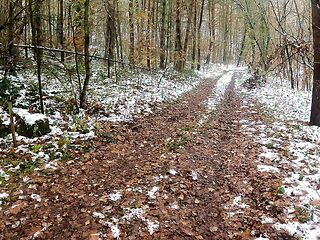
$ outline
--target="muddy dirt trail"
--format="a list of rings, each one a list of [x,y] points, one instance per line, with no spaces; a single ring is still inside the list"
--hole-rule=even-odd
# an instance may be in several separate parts
[[[263,220],[267,217],[282,219],[281,199],[277,194],[274,184],[280,176],[273,173],[262,173],[257,171],[257,162],[260,147],[243,131],[240,123],[242,119],[251,119],[257,121],[265,121],[257,110],[242,106],[243,99],[236,91],[234,81],[241,73],[234,72],[232,82],[228,85],[223,98],[212,111],[208,111],[206,101],[215,89],[221,77],[205,80],[194,90],[188,93],[174,103],[165,104],[152,115],[138,119],[133,122],[114,126],[106,126],[105,134],[96,139],[86,143],[91,150],[87,153],[74,153],[72,158],[61,169],[45,174],[36,173],[13,184],[10,202],[4,204],[0,215],[0,239],[174,239],[253,239],[266,236],[270,239],[293,239],[285,233],[275,231],[272,226]]]

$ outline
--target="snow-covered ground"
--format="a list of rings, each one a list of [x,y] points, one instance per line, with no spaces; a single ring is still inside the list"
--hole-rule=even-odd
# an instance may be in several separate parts
[[[251,90],[240,88],[240,95],[245,97],[244,108],[248,108],[253,107],[252,100],[259,102],[266,111],[271,114],[274,120],[267,125],[261,122],[256,122],[245,119],[240,122],[246,133],[258,142],[263,145],[259,160],[257,159],[259,171],[280,172],[284,174],[286,178],[282,179],[279,192],[288,200],[290,206],[286,209],[283,209],[287,216],[287,222],[282,224],[275,221],[267,222],[273,225],[275,229],[283,229],[288,231],[292,235],[300,239],[311,240],[315,240],[320,238],[320,134],[320,128],[313,126],[308,126],[307,122],[309,121],[311,98],[311,92],[292,90],[289,83],[281,85],[279,79],[270,78],[264,87],[258,88]],[[269,163],[265,165],[260,163],[265,161]]]
[[[233,78],[235,73],[244,72],[246,72],[247,69],[243,67],[237,67],[233,65],[227,65],[216,64],[212,65],[207,65],[203,67],[202,72],[198,73],[203,76],[205,78],[218,78],[217,81],[216,85],[213,91],[207,99],[205,104],[206,104],[207,113],[204,113],[200,119],[199,124],[200,125],[204,124],[207,120],[210,113],[216,109],[223,99],[226,90]]]
[[[288,82],[283,83],[277,78],[268,78],[266,85],[262,88],[253,90],[253,93],[256,97],[259,102],[266,106],[269,111],[273,113],[273,114],[277,119],[286,121],[289,120],[305,121],[309,121],[311,105],[311,99],[312,95],[311,91],[294,90],[290,88]]]
[[[93,137],[100,121],[128,121],[137,115],[151,112],[155,103],[173,100],[196,86],[204,78],[222,76],[218,79],[216,88],[206,102],[208,113],[214,110],[221,101],[227,87],[230,83],[235,72],[244,71],[241,77],[236,79],[236,88],[245,100],[242,107],[247,108],[255,107],[253,100],[259,102],[274,118],[270,123],[256,122],[246,119],[240,121],[244,131],[262,145],[262,152],[257,160],[259,171],[264,172],[285,173],[286,177],[282,180],[281,193],[291,204],[285,211],[288,217],[287,223],[281,224],[270,218],[263,219],[266,224],[273,224],[275,229],[285,229],[291,234],[306,240],[320,239],[320,128],[304,124],[309,120],[311,93],[302,91],[291,90],[288,85],[280,85],[276,79],[269,79],[264,87],[252,90],[241,88],[241,84],[249,75],[245,73],[245,68],[237,68],[233,66],[211,65],[205,67],[193,77],[182,81],[171,81],[175,73],[167,74],[163,72],[154,75],[142,74],[117,83],[112,79],[105,79],[105,83],[95,80],[90,90],[89,103],[99,107],[99,111],[94,110],[95,114],[88,114],[84,112],[77,114],[64,114],[58,110],[46,115],[50,122],[51,133],[39,138],[31,139],[19,136],[17,140],[25,142],[14,151],[30,154],[33,161],[42,160],[47,168],[57,168],[56,160],[61,158],[67,149],[68,144],[77,138],[84,139]],[[143,208],[123,208],[124,215],[109,217],[110,210],[107,206],[91,214],[104,225],[110,227],[114,238],[120,238],[122,225],[135,220],[141,220],[151,235],[159,229],[159,223],[148,216],[148,204]],[[161,190],[156,183],[163,180],[165,176],[156,176],[149,186],[138,186],[134,189],[116,189],[104,197],[114,202],[121,201],[126,192],[133,191],[147,196],[150,202],[155,201]],[[28,105],[27,95],[21,95],[18,99],[15,111],[25,115],[31,122],[44,116],[27,113]],[[4,166],[0,165],[0,182],[7,180],[12,172],[19,170],[20,166],[11,164]],[[225,205],[226,209],[249,207],[243,201],[242,196],[237,196],[230,205]],[[54,96],[54,92],[64,92],[56,82],[50,90],[50,84],[46,85],[48,96]],[[1,107],[0,112],[4,123],[9,124],[8,114]],[[47,109],[53,108],[58,104],[49,98],[45,101]],[[10,136],[0,140],[1,145],[7,147],[11,140]],[[176,169],[169,169],[170,178],[180,175]],[[0,192],[0,203],[10,196],[5,192]],[[51,156],[46,145],[42,142],[49,142],[55,155]],[[16,81],[31,81],[29,77],[19,75]],[[191,177],[195,182],[199,178],[198,173],[191,171]],[[174,201],[170,208],[179,210],[179,205]],[[41,201],[41,197],[35,194],[31,197],[36,201]],[[206,119],[207,115],[203,115],[201,125]],[[87,131],[82,133],[80,127],[85,127]],[[8,150],[3,148],[0,153]],[[26,89],[21,92],[27,94]]]
[[[75,82],[61,79],[68,77],[60,73],[43,75],[43,87],[44,95],[45,115],[36,113],[39,108],[37,97],[37,80],[31,71],[19,72],[16,77],[12,76],[10,78],[14,88],[19,92],[14,103],[14,113],[24,120],[27,124],[32,125],[38,120],[49,119],[51,132],[41,137],[29,138],[17,135],[19,147],[12,150],[12,137],[10,133],[5,137],[0,139],[0,154],[5,155],[10,151],[12,155],[21,154],[28,156],[27,162],[3,161],[0,166],[0,182],[5,182],[14,174],[27,166],[38,170],[39,162],[42,167],[49,170],[58,168],[60,160],[67,160],[69,146],[77,147],[77,140],[85,140],[95,137],[96,132],[100,130],[107,122],[131,121],[135,116],[152,113],[153,109],[158,103],[175,100],[184,93],[193,89],[206,77],[208,72],[219,74],[229,69],[229,66],[213,65],[207,69],[203,69],[195,73],[181,74],[170,69],[151,73],[136,73],[131,70],[127,70],[122,77],[106,78],[104,66],[98,66],[94,69],[90,85],[88,100],[88,110],[74,113],[74,96],[78,96],[75,89]],[[8,126],[10,122],[8,112],[0,106],[0,123]],[[121,197],[121,192],[110,194],[110,199],[116,200]],[[149,192],[151,198],[156,195],[156,188]],[[8,194],[0,192],[1,200],[5,199]]]

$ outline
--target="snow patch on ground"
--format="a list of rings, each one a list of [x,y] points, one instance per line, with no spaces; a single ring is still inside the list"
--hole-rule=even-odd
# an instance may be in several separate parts
[[[113,193],[109,194],[109,199],[112,201],[117,201],[121,199],[122,197],[122,192],[120,191],[116,191]]]
[[[1,184],[1,179],[3,179],[7,181],[8,180],[10,176],[4,171],[3,172],[2,168],[0,168],[0,182]]]
[[[175,176],[177,173],[178,172],[174,169],[170,169],[169,172],[170,174]]]
[[[191,176],[193,181],[197,181],[198,179],[198,173],[193,170],[192,169]]]
[[[37,113],[32,114],[27,111],[29,110],[25,109],[17,108],[13,108],[13,112],[23,119],[25,123],[31,126],[35,124],[38,121],[44,121],[48,119],[45,115]]]
[[[232,79],[234,72],[232,71],[223,75],[217,82],[216,86],[212,95],[210,96],[209,97],[207,101],[207,106],[208,112],[210,112],[216,109],[216,106],[220,103],[223,98],[225,91],[230,83]]]
[[[224,96],[225,91],[229,85],[235,73],[237,74],[241,74],[242,77],[236,79],[236,84],[240,84],[245,79],[244,75],[246,75],[247,67],[238,67],[234,65],[211,64],[209,65],[202,66],[202,70],[198,74],[204,78],[215,78],[220,77],[217,81],[216,86],[213,90],[212,94],[207,98],[206,105],[207,113],[202,115],[199,122],[199,126],[206,122],[208,118],[208,114],[216,109],[216,108],[222,100]]]
[[[232,79],[232,77],[234,73],[235,72],[231,71],[224,74],[224,75],[217,80],[216,87],[214,88],[212,93],[208,98],[205,104],[206,104],[207,113],[203,114],[200,119],[199,121],[199,125],[201,125],[207,121],[208,117],[210,112],[214,111],[219,104],[222,100],[224,96],[225,91],[229,85]]]
[[[279,230],[283,229],[289,232],[290,235],[294,236],[298,236],[303,239],[310,240],[318,240],[320,235],[320,229],[318,225],[314,225],[309,223],[289,222],[290,223],[282,224],[278,223],[274,225],[275,229]]]
[[[159,187],[154,186],[149,192],[148,190],[147,196],[148,194],[149,198],[154,199],[156,198],[156,194],[159,190]]]
[[[285,177],[282,181],[282,186],[284,190],[284,198],[289,199],[290,206],[283,211],[287,214],[287,219],[286,223],[281,223],[265,221],[266,224],[273,223],[274,229],[284,229],[294,236],[306,240],[320,239],[320,167],[319,163],[320,159],[320,128],[313,126],[309,126],[300,122],[309,120],[311,97],[311,92],[291,90],[287,82],[287,86],[281,84],[275,79],[268,79],[264,87],[253,90],[242,89],[240,94],[246,98],[243,108],[249,108],[252,100],[257,101],[264,106],[265,110],[272,115],[276,119],[266,128],[257,123],[252,125],[245,121],[242,122],[243,129],[254,128],[258,131],[254,135],[247,131],[248,135],[252,136],[257,142],[263,145],[261,149],[262,151],[257,161],[264,163],[257,166],[259,170],[269,170],[275,173],[283,172]],[[270,161],[265,166],[265,160]]]
[[[215,64],[210,64],[208,65],[203,65],[200,71],[198,71],[198,74],[203,78],[214,78],[220,76],[223,72],[230,71],[243,71],[243,72],[247,71],[247,67],[238,67],[234,65]]]
[[[36,194],[31,194],[30,198],[31,196],[31,200],[32,199],[38,202],[41,202],[42,199],[41,199],[40,195]]]
[[[119,239],[120,237],[121,232],[118,226],[118,225],[113,224],[112,222],[108,222],[108,226],[110,227],[112,235],[115,239]]]
[[[266,165],[259,165],[257,166],[258,170],[258,171],[263,172],[279,172],[279,169],[275,167]]]
[[[261,103],[279,119],[284,120],[288,120],[309,121],[310,113],[311,99],[312,95],[310,91],[292,90],[287,82],[282,85],[280,79],[274,78],[268,78],[265,86],[261,88],[253,90],[252,92],[258,101]]]
[[[147,228],[149,233],[150,234],[152,235],[158,230],[159,226],[159,222],[157,221],[152,221],[148,219],[146,219]]]
[[[1,200],[5,199],[9,197],[9,194],[5,193],[0,193],[0,202],[1,204]]]
[[[124,208],[123,211],[124,211],[124,215],[123,216],[118,218],[114,216],[108,221],[103,220],[106,219],[106,215],[100,212],[93,212],[93,217],[100,219],[100,221],[99,221],[102,225],[107,226],[110,228],[113,238],[118,239],[120,239],[119,238],[121,234],[121,230],[120,225],[129,223],[136,220],[142,220],[146,226],[146,230],[148,231],[150,235],[152,235],[159,229],[160,223],[156,220],[152,220],[148,218],[145,217],[145,209],[139,208]],[[147,205],[145,208],[148,209]]]

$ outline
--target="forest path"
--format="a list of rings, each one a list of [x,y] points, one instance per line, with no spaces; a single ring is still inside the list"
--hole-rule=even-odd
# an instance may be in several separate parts
[[[205,102],[215,89],[216,85],[224,76],[202,82],[198,88],[188,93],[174,104],[167,104],[160,110],[151,116],[139,119],[133,123],[110,128],[104,136],[87,144],[94,150],[85,154],[79,153],[74,155],[74,159],[66,163],[65,167],[48,176],[40,176],[36,173],[16,187],[16,199],[12,198],[12,203],[5,206],[0,216],[0,239],[100,239],[110,239],[114,238],[127,239],[246,239],[257,238],[267,233],[270,239],[291,239],[286,233],[276,232],[271,225],[262,222],[269,217],[281,219],[283,210],[271,202],[281,201],[274,185],[278,174],[257,172],[257,162],[260,147],[243,132],[240,123],[242,119],[264,121],[256,111],[242,105],[243,99],[235,91],[234,81],[229,84],[222,102],[217,101],[217,108],[208,110]],[[230,74],[235,78],[242,74],[234,72]]]

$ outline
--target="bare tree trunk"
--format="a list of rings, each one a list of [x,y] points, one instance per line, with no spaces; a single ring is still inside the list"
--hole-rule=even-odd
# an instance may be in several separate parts
[[[117,30],[118,48],[119,54],[118,59],[120,59],[120,61],[123,61],[123,45],[122,38],[121,27],[121,23],[119,15],[119,6],[118,1],[115,1],[116,7],[116,14]]]
[[[194,7],[193,24],[193,36],[192,34],[193,41],[192,58],[192,69],[196,68],[195,67],[196,61],[196,50],[197,34],[197,3],[196,1]]]
[[[59,9],[58,26],[58,42],[60,46],[61,49],[64,49],[64,0],[59,0]],[[63,52],[61,52],[61,61],[64,62],[64,60],[65,56]]]
[[[130,38],[129,55],[129,61],[130,63],[134,63],[134,38],[135,40],[134,27],[133,10],[133,0],[129,0],[129,25],[130,31],[129,29]]]
[[[114,60],[115,56],[116,33],[115,7],[115,2],[112,0],[106,0],[105,3],[105,10],[107,15],[105,25],[105,33],[104,31],[105,39],[105,52],[104,54],[105,58],[108,58],[107,65],[108,63],[108,77],[111,77],[111,73],[110,69],[114,64],[114,62],[109,60]]]
[[[14,49],[14,8],[13,3],[11,0],[9,3],[9,13],[8,30],[7,49],[7,53],[5,67],[5,75],[7,75],[7,73],[14,73],[15,69],[15,65],[14,60],[15,62]]]
[[[224,64],[228,63],[227,62],[228,48],[228,40],[229,30],[228,23],[229,15],[228,17],[229,11],[229,5],[225,2],[223,6],[223,55],[222,59]]]
[[[243,54],[244,52],[246,39],[247,33],[247,28],[245,28],[243,35],[242,42],[241,40],[240,52],[238,57],[237,66],[240,66],[240,64],[242,61]]]
[[[166,53],[165,44],[165,28],[166,20],[165,22],[166,10],[166,0],[162,1],[162,7],[161,22],[160,39],[160,50],[161,48],[160,57],[160,68],[163,69],[165,68],[165,57]]]
[[[197,62],[197,70],[200,70],[201,64],[201,30],[203,18],[204,6],[204,4],[205,0],[202,0],[200,12],[199,21],[198,29],[197,40],[197,47],[198,51]]]
[[[212,56],[213,58],[213,54],[215,46],[215,10],[216,3],[211,1],[209,1],[209,2],[213,5],[209,6],[209,17],[210,15],[209,22],[210,40],[209,48],[206,60],[206,64],[209,64],[211,61]]]
[[[146,39],[147,49],[147,67],[150,68],[151,68],[151,58],[150,54],[151,40],[151,20],[152,22],[151,15],[151,0],[148,0],[147,10],[148,14],[147,27]]]
[[[188,17],[185,38],[183,49],[183,67],[184,69],[187,58],[187,54],[189,39],[190,32],[192,21],[192,15],[194,7],[195,1],[193,0],[191,0],[191,5],[189,7]]]
[[[313,32],[314,54],[314,64],[313,83],[312,104],[311,111],[310,124],[320,126],[320,10],[319,6],[320,2],[319,0],[312,0],[312,20]]]
[[[80,108],[84,108],[86,107],[87,99],[87,92],[89,84],[90,76],[90,56],[89,52],[90,40],[89,19],[90,1],[91,0],[85,0],[84,5],[84,43],[85,63],[85,78],[80,98]]]
[[[171,32],[172,34],[173,29],[172,22],[173,22],[172,18],[173,20],[172,14],[173,16],[173,1],[169,1],[168,8],[168,13],[167,30],[167,36],[166,43],[167,41],[166,52],[166,61],[165,65],[166,65],[171,62],[172,58],[172,54],[173,38]]]
[[[49,41],[49,45],[52,49],[53,45],[53,39],[52,24],[52,14],[51,7],[52,3],[51,5],[51,0],[47,0],[48,12],[48,25]]]
[[[13,143],[14,147],[17,147],[16,133],[15,128],[14,122],[13,105],[11,97],[8,104],[8,105],[10,120],[10,127],[12,135]]]
[[[181,0],[177,0],[176,3],[176,29],[175,48],[175,69],[179,71],[183,70],[182,69],[182,62],[183,64],[182,55],[181,57],[182,52],[181,31],[181,15],[180,17],[181,9]]]
[[[41,46],[42,39],[41,22],[42,22],[40,14],[41,12],[41,2],[43,1],[36,1],[34,7],[34,11],[33,8],[33,1],[29,0],[29,8],[30,20],[32,32],[32,42],[35,47],[34,50],[34,55],[37,65],[38,90],[39,91],[40,107],[41,113],[44,114],[43,94],[42,89],[42,81],[41,77],[42,63],[42,59],[43,51],[37,46]]]

